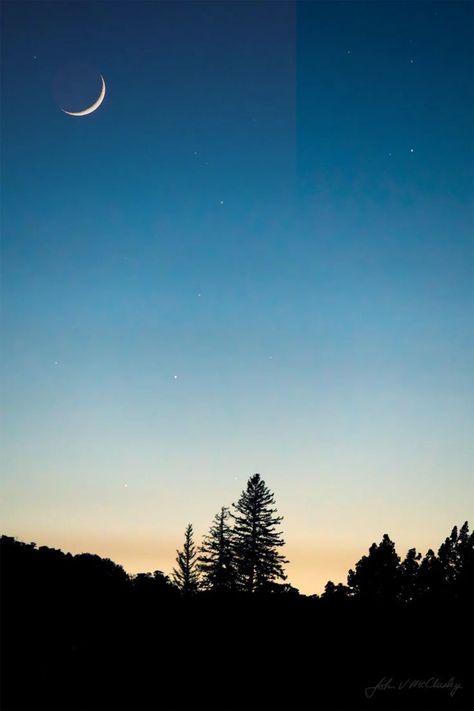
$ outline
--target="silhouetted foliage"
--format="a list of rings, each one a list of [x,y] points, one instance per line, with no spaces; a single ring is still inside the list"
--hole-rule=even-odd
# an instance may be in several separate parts
[[[457,566],[455,578],[455,583],[456,593],[459,599],[474,600],[474,531],[469,534],[469,528],[467,520],[460,529],[457,541]]]
[[[179,588],[171,582],[171,580],[163,572],[156,570],[153,574],[149,572],[136,574],[130,578],[133,590],[139,597],[143,598],[147,597],[152,600],[156,600],[159,598],[171,598],[179,594]]]
[[[408,550],[405,558],[400,565],[400,599],[405,602],[410,602],[417,598],[418,584],[419,560],[421,559],[421,553],[417,553],[415,547]]]
[[[269,593],[280,595],[295,597],[300,595],[299,589],[287,583],[282,583],[270,582],[266,584],[265,591]]]
[[[193,538],[193,529],[192,524],[188,524],[185,533],[185,539],[182,551],[177,550],[177,568],[173,568],[173,580],[175,584],[185,596],[197,592],[198,587],[197,553]]]
[[[224,592],[234,590],[236,586],[236,573],[233,562],[233,558],[231,518],[228,508],[222,507],[220,511],[215,517],[208,535],[204,536],[203,541],[199,549],[198,568],[201,575],[201,589]]]
[[[437,598],[442,597],[444,590],[444,585],[445,575],[443,569],[443,565],[432,549],[429,549],[421,561],[417,576],[417,589],[419,597],[430,597]]]
[[[451,533],[440,546],[437,556],[431,548],[420,563],[416,584],[418,597],[428,597],[440,599],[472,599],[473,587],[474,534],[469,534],[468,523],[466,521],[461,528],[453,527]]]
[[[232,505],[237,513],[231,515],[234,519],[233,542],[233,550],[238,584],[241,589],[251,593],[258,590],[263,591],[274,581],[287,579],[282,565],[289,562],[278,552],[278,548],[284,545],[284,541],[277,529],[283,518],[275,515],[274,496],[257,472],[249,480],[237,503]]]
[[[89,554],[76,555],[3,536],[0,540],[2,636],[1,675],[2,709],[13,711],[175,710],[198,709],[213,711],[309,709],[358,709],[464,711],[472,708],[473,540],[467,524],[454,529],[435,554],[431,549],[422,560],[413,547],[401,562],[388,535],[372,547],[349,574],[350,586],[328,582],[321,597],[302,595],[286,581],[267,580],[257,596],[229,588],[216,596],[205,590],[186,595],[161,571],[130,576],[112,561]],[[364,689],[390,677],[394,682],[435,679],[460,685],[455,694],[433,689],[378,693],[371,701],[364,696]],[[196,561],[191,528],[187,528],[188,561]]]
[[[332,581],[328,581],[325,587],[325,589],[321,597],[326,600],[328,599],[333,600],[344,600],[348,598],[349,592],[349,588],[341,583],[335,585]]]
[[[458,570],[458,531],[457,526],[454,526],[449,537],[447,537],[438,550],[438,556],[441,566],[443,578],[443,586],[449,586],[453,584],[457,576]]]
[[[380,544],[373,543],[369,550],[368,556],[364,556],[356,565],[355,571],[350,569],[348,576],[348,585],[352,594],[370,600],[395,600],[400,593],[401,581],[400,568],[399,570],[400,559],[395,550],[395,545],[385,533]]]
[[[454,526],[450,535],[441,545],[438,552],[438,556],[442,566],[444,581],[446,585],[454,584],[459,577],[462,565],[469,548],[469,543],[468,526],[466,522],[458,533],[458,527]]]

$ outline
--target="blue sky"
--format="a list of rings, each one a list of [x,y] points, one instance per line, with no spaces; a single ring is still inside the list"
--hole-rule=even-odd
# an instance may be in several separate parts
[[[221,505],[235,501],[250,474],[259,470],[275,493],[285,521],[290,580],[306,592],[319,591],[329,576],[339,581],[371,543],[388,530],[403,552],[409,545],[434,546],[472,511],[472,336],[473,276],[472,147],[473,109],[472,4],[412,2],[271,2],[5,3],[2,50],[2,254],[3,516],[6,533],[71,550],[90,550],[112,557],[130,570],[170,569],[186,523],[193,521],[200,537]],[[93,115],[73,119],[60,109],[78,110],[97,98],[100,73],[108,84],[105,102]]]

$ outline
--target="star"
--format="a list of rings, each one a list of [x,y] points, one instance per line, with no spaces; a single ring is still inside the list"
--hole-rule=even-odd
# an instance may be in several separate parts
[[[176,380],[178,379],[178,375],[175,375],[173,376],[175,381]]]
[[[222,201],[221,199],[220,204],[223,205],[224,203],[223,199]]]
[[[128,484],[126,482],[124,485],[124,488],[128,488]]]
[[[411,148],[410,151],[412,153],[414,153],[414,148]]]
[[[391,151],[390,153],[389,151],[388,156],[391,157],[392,155]]]
[[[411,58],[410,61],[411,65],[412,64],[414,63],[414,59]]]
[[[37,56],[35,54],[33,57],[34,60],[37,60]]]
[[[197,295],[199,297],[201,297],[201,293],[199,291]]]
[[[347,54],[351,54],[351,50],[347,50]]]

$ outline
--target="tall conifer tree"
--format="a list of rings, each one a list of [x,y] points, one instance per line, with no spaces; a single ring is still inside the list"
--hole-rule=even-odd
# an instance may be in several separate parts
[[[277,510],[274,506],[274,495],[257,472],[249,480],[237,503],[232,505],[236,512],[231,515],[234,519],[233,540],[234,561],[237,573],[238,587],[250,593],[271,588],[272,583],[286,579],[283,566],[289,562],[277,550],[285,544],[278,529],[283,517],[275,515]]]

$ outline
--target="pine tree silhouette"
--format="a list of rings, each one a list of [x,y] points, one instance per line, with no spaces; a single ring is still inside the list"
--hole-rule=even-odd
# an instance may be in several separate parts
[[[232,540],[232,529],[230,525],[231,516],[227,507],[222,507],[219,513],[215,516],[208,535],[203,537],[203,542],[199,549],[198,569],[201,574],[201,586],[205,589],[210,590],[229,591],[234,589],[236,584],[236,575],[233,563]]]
[[[188,524],[185,531],[185,540],[182,552],[177,549],[177,568],[173,568],[173,581],[184,595],[188,595],[196,592],[198,588],[197,553],[193,540],[193,529],[192,524]]]
[[[237,503],[232,505],[237,513],[231,514],[234,519],[233,540],[233,547],[238,587],[250,593],[267,588],[276,580],[286,580],[283,565],[289,562],[276,550],[285,543],[277,529],[283,518],[275,515],[274,496],[257,472],[249,480]]]

